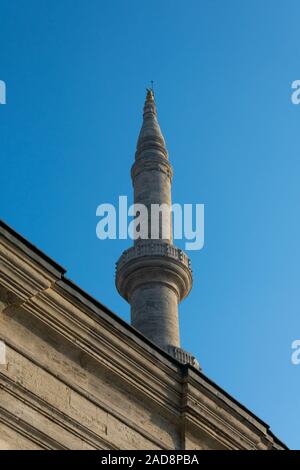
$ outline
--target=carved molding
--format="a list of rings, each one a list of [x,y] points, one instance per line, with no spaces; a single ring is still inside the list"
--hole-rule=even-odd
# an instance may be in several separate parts
[[[188,364],[194,367],[198,370],[202,370],[199,363],[195,357],[190,353],[179,347],[174,346],[172,345],[168,345],[167,350],[169,353],[171,355],[182,364]]]
[[[116,270],[120,269],[129,261],[133,259],[142,257],[147,256],[161,256],[174,259],[179,262],[184,264],[190,271],[192,274],[191,262],[188,256],[184,252],[184,251],[171,244],[167,243],[152,241],[148,241],[144,242],[140,242],[128,249],[124,251],[116,264]]]
[[[136,160],[131,169],[131,174],[133,185],[135,179],[141,172],[150,171],[158,171],[163,172],[172,182],[173,172],[172,167],[169,161],[164,157],[160,157],[156,154],[154,155],[148,156],[145,158],[141,158]]]

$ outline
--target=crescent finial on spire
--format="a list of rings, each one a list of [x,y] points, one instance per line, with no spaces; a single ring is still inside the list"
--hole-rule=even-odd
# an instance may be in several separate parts
[[[154,101],[154,94],[153,89],[149,88],[146,88],[147,93],[146,98],[147,101],[152,100],[150,101]]]

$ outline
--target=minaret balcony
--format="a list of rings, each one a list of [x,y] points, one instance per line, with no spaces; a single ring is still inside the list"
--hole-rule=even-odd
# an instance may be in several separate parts
[[[183,251],[175,246],[165,242],[146,240],[138,243],[132,247],[124,251],[116,264],[116,285],[119,292],[124,298],[130,302],[130,298],[132,291],[142,284],[149,283],[165,283],[176,292],[179,302],[188,295],[192,287],[192,272],[190,259]]]

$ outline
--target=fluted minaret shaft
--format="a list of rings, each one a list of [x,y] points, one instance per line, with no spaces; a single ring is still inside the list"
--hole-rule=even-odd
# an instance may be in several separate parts
[[[191,356],[180,349],[178,313],[178,304],[190,291],[192,284],[192,275],[190,267],[190,261],[183,251],[175,247],[172,242],[171,194],[172,172],[164,139],[158,123],[155,103],[152,90],[148,90],[144,108],[142,128],[139,135],[135,157],[135,161],[132,167],[131,173],[134,190],[134,204],[142,204],[148,209],[148,236],[136,239],[133,247],[125,251],[117,263],[116,280],[116,285],[119,292],[131,305],[131,323],[147,337],[162,348],[170,352],[182,362],[192,362]],[[154,224],[158,219],[153,216],[152,208],[155,204],[159,206],[163,205],[159,226],[153,231]]]

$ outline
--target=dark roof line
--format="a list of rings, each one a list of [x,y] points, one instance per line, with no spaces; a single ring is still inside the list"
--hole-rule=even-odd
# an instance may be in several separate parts
[[[66,273],[66,269],[65,269],[55,261],[17,232],[10,226],[0,219],[0,233],[4,236],[9,239],[14,238],[19,242],[18,247],[23,251],[29,256],[35,260],[37,256],[42,259],[42,263],[44,266],[52,271],[55,270],[58,274],[62,275]],[[34,254],[35,256],[31,256]]]

